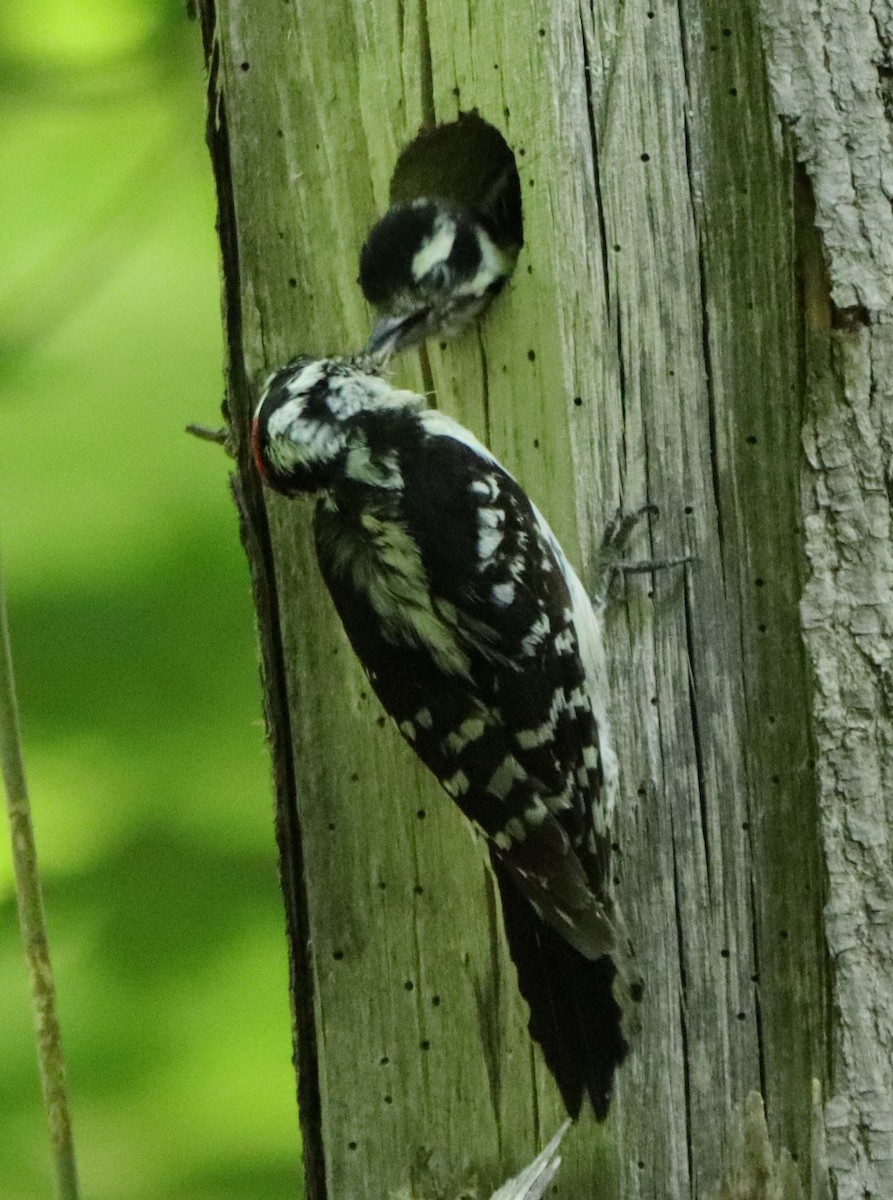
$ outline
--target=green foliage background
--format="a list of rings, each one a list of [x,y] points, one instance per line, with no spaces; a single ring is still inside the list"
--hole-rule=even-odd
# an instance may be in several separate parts
[[[300,1189],[283,924],[277,889],[268,766],[262,733],[252,612],[222,452],[183,435],[188,420],[217,424],[222,386],[217,264],[211,172],[203,140],[204,88],[198,29],[174,0],[2,0],[0,29],[0,543],[8,595],[27,761],[73,1099],[84,1200],[187,1200],[295,1197]],[[6,1200],[49,1197],[49,1165],[6,840],[0,856],[0,1192]]]

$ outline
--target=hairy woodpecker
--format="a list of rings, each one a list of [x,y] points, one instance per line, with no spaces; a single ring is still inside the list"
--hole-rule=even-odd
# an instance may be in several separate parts
[[[379,313],[366,352],[386,355],[418,343],[431,336],[452,337],[481,313],[510,277],[523,242],[520,183],[511,150],[500,133],[475,113],[465,113],[458,120],[421,134],[400,154],[391,182],[389,210],[371,230],[361,251],[359,280],[365,297]]]
[[[530,1033],[539,1042],[571,1116],[577,1117],[586,1093],[599,1119],[607,1113],[614,1071],[629,1049],[621,1024],[626,999],[640,998],[629,942],[610,887],[610,822],[617,784],[617,764],[609,739],[600,617],[546,522],[512,476],[470,432],[413,393],[394,389],[365,358],[353,360],[298,358],[269,377],[254,418],[253,441],[256,463],[266,484],[287,496],[320,492],[313,523],[318,564],[344,627],[379,699],[417,755],[485,837],[501,896],[508,945],[530,1010]]]

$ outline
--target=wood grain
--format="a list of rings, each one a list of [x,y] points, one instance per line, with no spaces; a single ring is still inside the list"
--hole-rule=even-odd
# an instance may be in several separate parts
[[[201,7],[211,74],[210,143],[218,179],[229,338],[229,411],[239,434],[239,495],[259,606],[295,991],[309,1196],[386,1195],[403,1186],[450,1195],[475,1175],[483,1192],[530,1159],[560,1123],[560,1103],[529,1043],[484,859],[457,812],[420,769],[369,693],[323,591],[309,542],[309,506],[260,494],[244,450],[248,416],[264,374],[297,352],[350,352],[364,343],[371,320],[356,283],[358,248],[386,202],[391,165],[422,122],[475,108],[504,132],[516,155],[523,186],[525,244],[514,279],[475,334],[399,361],[396,382],[421,389],[433,384],[438,404],[476,430],[526,486],[581,569],[590,571],[602,527],[618,504],[657,503],[662,514],[632,553],[695,556],[688,568],[628,581],[609,618],[614,723],[624,785],[616,839],[621,894],[647,979],[642,1038],[621,1074],[615,1113],[603,1131],[586,1122],[569,1133],[557,1193],[641,1200],[707,1196],[727,1176],[738,1150],[736,1111],[753,1091],[763,1094],[771,1141],[797,1161],[805,1194],[822,1195],[814,1155],[814,1079],[832,1102],[855,1177],[881,1146],[856,1132],[856,1115],[877,1117],[891,1087],[882,1068],[867,1108],[853,1098],[872,1020],[889,1034],[889,948],[879,928],[890,910],[883,803],[890,765],[888,714],[890,397],[873,365],[890,362],[886,324],[839,333],[830,326],[888,312],[886,251],[872,233],[866,287],[856,267],[829,268],[815,222],[836,247],[848,237],[820,175],[852,144],[838,125],[834,152],[809,122],[812,9],[785,23],[780,0],[717,6],[708,0],[535,4],[533,0],[303,3],[206,0]],[[878,999],[850,1031],[864,966]],[[850,973],[840,960],[853,928],[864,961]],[[871,172],[858,165],[852,185],[875,204]],[[829,900],[835,971],[833,988],[822,913]],[[830,1018],[848,1034],[832,1042]]]

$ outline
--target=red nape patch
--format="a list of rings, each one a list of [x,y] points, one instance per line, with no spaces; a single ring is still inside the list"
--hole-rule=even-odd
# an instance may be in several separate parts
[[[259,439],[259,427],[257,418],[255,417],[252,423],[252,451],[255,464],[262,479],[265,478],[266,470],[261,451]]]

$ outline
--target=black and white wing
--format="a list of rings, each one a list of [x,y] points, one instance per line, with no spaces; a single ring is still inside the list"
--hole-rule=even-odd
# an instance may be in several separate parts
[[[578,1112],[583,1093],[589,1091],[598,1116],[606,1111],[613,1069],[627,1050],[612,992],[617,928],[610,896],[607,790],[613,786],[613,756],[597,716],[593,657],[601,636],[592,607],[548,527],[516,481],[461,427],[438,413],[420,413],[423,441],[398,459],[401,487],[372,502],[367,492],[343,490],[317,508],[317,546],[321,568],[347,632],[379,698],[413,748],[464,812],[486,834],[503,901],[506,928],[522,991],[531,1008],[531,1032],[542,1047],[572,1114]]]

